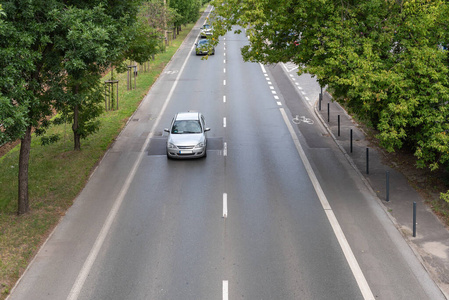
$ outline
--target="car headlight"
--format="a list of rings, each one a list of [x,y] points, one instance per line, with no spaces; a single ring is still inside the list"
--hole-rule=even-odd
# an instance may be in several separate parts
[[[170,142],[168,142],[167,145],[168,149],[177,149],[177,146]]]
[[[203,143],[205,142],[201,142],[199,143],[194,147],[197,148],[203,148],[205,144]]]

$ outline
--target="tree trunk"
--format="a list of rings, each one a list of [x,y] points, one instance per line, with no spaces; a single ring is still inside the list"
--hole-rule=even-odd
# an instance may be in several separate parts
[[[72,128],[74,135],[74,150],[80,151],[80,136],[77,131],[79,126],[79,112],[78,105],[75,105],[74,109],[74,113],[73,120]]]
[[[18,196],[18,215],[26,214],[29,210],[28,184],[28,172],[29,162],[31,143],[31,130],[32,130],[31,126],[28,126],[24,136],[21,140],[21,144],[19,160],[19,172],[18,179],[19,183]]]

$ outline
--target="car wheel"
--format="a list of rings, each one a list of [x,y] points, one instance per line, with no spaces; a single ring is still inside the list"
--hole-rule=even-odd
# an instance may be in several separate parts
[[[171,160],[173,158],[167,153],[169,152],[166,153],[167,159]]]

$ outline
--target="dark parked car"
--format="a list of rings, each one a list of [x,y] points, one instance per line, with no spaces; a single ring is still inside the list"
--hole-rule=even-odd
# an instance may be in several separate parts
[[[194,45],[196,45],[195,52],[196,50],[196,55],[207,55],[205,54],[213,55],[215,54],[215,50],[213,45],[210,43],[209,39],[201,39]]]

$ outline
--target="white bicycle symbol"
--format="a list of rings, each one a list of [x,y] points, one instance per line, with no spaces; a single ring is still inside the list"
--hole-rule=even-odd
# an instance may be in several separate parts
[[[308,124],[314,124],[314,121],[312,119],[308,118],[307,118],[304,116],[298,117],[300,116],[296,115],[295,118],[292,119],[292,122],[297,125],[301,123],[302,122]]]

